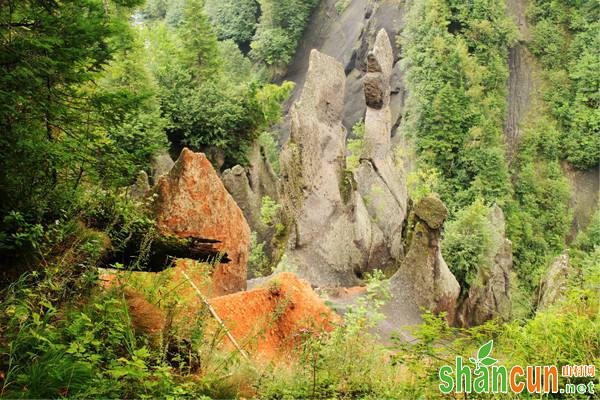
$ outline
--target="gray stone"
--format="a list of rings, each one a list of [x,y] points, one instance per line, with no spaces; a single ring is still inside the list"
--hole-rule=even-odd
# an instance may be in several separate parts
[[[361,266],[363,250],[359,248],[354,239],[352,199],[343,198],[342,187],[345,165],[345,130],[341,124],[345,82],[343,66],[333,58],[314,50],[311,55],[306,81],[300,97],[290,111],[291,123],[291,136],[281,153],[282,183],[282,202],[286,216],[290,222],[290,233],[286,252],[287,260],[298,274],[317,286],[354,285],[357,281],[354,271]]]
[[[161,154],[154,155],[151,162],[152,182],[155,185],[158,181],[160,177],[168,174],[172,168],[175,163],[168,153],[161,153]]]
[[[415,205],[414,209],[414,213],[428,225],[432,229],[440,229],[448,216],[448,211],[446,207],[440,199],[436,197],[429,196],[429,197],[424,198]]]
[[[130,197],[136,200],[142,200],[147,196],[151,189],[149,182],[149,178],[146,172],[142,170],[139,172],[133,185],[130,186],[128,192]]]
[[[392,301],[384,307],[384,314],[390,318],[398,318],[402,315],[413,315],[410,320],[414,320],[420,313],[420,308],[423,307],[436,313],[447,312],[447,319],[451,324],[454,320],[456,304],[460,291],[460,287],[456,279],[449,269],[441,254],[440,240],[441,236],[441,224],[437,229],[431,228],[429,224],[414,213],[415,224],[407,253],[398,270],[392,277],[390,283],[390,288],[392,295]],[[422,200],[419,208],[423,208],[427,205],[434,205],[437,210],[441,201],[436,198],[427,198]]]
[[[572,272],[569,262],[569,258],[567,254],[561,254],[560,256],[556,257],[550,265],[544,277],[540,286],[540,292],[538,304],[538,309],[542,310],[546,309],[558,301],[564,296],[567,286],[569,276]]]

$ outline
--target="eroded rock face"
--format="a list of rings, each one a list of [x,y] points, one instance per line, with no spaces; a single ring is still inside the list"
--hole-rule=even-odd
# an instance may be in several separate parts
[[[491,251],[492,257],[492,264],[489,269],[481,268],[478,272],[476,282],[470,287],[467,295],[460,304],[457,314],[457,324],[464,327],[482,324],[487,321],[496,318],[508,320],[511,314],[510,285],[510,278],[513,264],[512,253],[512,243],[505,236],[505,222],[504,215],[501,209],[496,205],[492,208],[489,218],[491,225],[494,229],[492,241],[494,245]]]
[[[129,194],[133,199],[137,200],[141,200],[145,198],[151,189],[149,182],[149,178],[146,172],[142,170],[138,173],[135,183],[129,187]]]
[[[250,230],[241,210],[226,189],[205,155],[184,149],[176,163],[167,175],[160,178],[155,188],[156,197],[155,208],[157,227],[162,234],[169,234],[185,238],[194,238],[215,254],[222,253],[221,263],[216,266],[212,276],[214,293],[219,294],[227,294],[246,289],[246,273],[250,240]]]
[[[272,257],[272,239],[275,231],[274,227],[266,224],[261,219],[261,209],[263,197],[267,196],[273,200],[278,201],[278,196],[277,189],[278,179],[270,164],[266,158],[264,151],[258,143],[254,143],[249,156],[249,165],[245,168],[239,165],[224,171],[222,175],[222,179],[225,186],[243,212],[246,219],[252,231],[256,233],[256,238],[258,243],[264,243],[264,247],[265,253],[268,257]]]
[[[353,269],[360,267],[361,250],[357,248],[352,223],[352,208],[342,194],[342,187],[345,164],[345,130],[341,124],[345,78],[342,65],[332,58],[313,49],[311,56],[306,82],[300,98],[291,109],[291,137],[281,153],[282,181],[282,203],[285,213],[291,224],[287,253],[288,260],[303,278],[318,286],[352,285],[357,282]]]
[[[542,310],[547,308],[559,300],[564,294],[566,290],[568,278],[571,271],[569,263],[569,258],[567,254],[562,254],[554,259],[549,268],[540,286],[540,294],[538,304],[538,309]]]
[[[359,166],[355,173],[346,170],[345,130],[342,123],[345,78],[342,65],[328,56],[313,50],[305,87],[300,98],[290,111],[291,136],[281,155],[282,173],[282,202],[286,216],[291,226],[287,252],[288,261],[303,278],[318,286],[347,286],[355,284],[358,276],[375,268],[395,267],[403,255],[402,232],[407,206],[407,195],[402,168],[396,165],[391,149],[390,82],[393,60],[391,44],[385,30],[380,30],[368,61],[370,71],[365,79],[364,91],[367,98],[375,97],[367,111],[365,122],[365,138]]]
[[[460,291],[460,286],[443,259],[440,246],[441,232],[441,227],[447,216],[447,210],[441,201],[434,197],[427,197],[419,202],[414,208],[420,212],[414,214],[415,225],[408,251],[399,269],[391,278],[390,287],[393,296],[392,301],[386,308],[384,312],[391,314],[399,313],[409,315],[418,315],[420,307],[424,307],[435,312],[447,312],[447,318],[449,322],[453,322],[456,304]],[[439,216],[439,218],[428,218],[432,215]],[[427,220],[420,217],[427,216]]]
[[[271,166],[265,156],[263,150],[259,144],[255,143],[252,148],[249,157],[249,166],[245,168],[239,165],[237,165],[230,169],[225,170],[222,175],[222,179],[225,186],[236,202],[240,206],[252,230],[260,234],[264,231],[265,227],[260,220],[260,210],[263,197],[268,196],[274,200],[278,200],[277,186],[278,182],[277,177]]]
[[[163,153],[155,155],[152,159],[151,163],[152,175],[152,183],[156,184],[161,176],[167,175],[172,168],[174,164],[174,162],[168,153]]]
[[[356,172],[356,179],[358,191],[365,204],[373,224],[372,230],[381,232],[382,239],[388,256],[378,259],[378,269],[399,261],[403,255],[402,242],[402,231],[406,214],[408,197],[402,168],[394,161],[391,149],[391,134],[392,124],[390,108],[390,80],[393,64],[393,56],[391,44],[387,33],[382,28],[377,35],[373,49],[367,60],[368,72],[364,79],[364,90],[367,101],[367,108],[365,118],[365,133],[363,149],[359,166]]]

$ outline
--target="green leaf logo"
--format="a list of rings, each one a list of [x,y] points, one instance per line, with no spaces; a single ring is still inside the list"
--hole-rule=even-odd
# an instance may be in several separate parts
[[[469,358],[470,361],[475,365],[477,369],[481,367],[488,367],[496,363],[498,360],[488,356],[492,353],[491,352],[493,347],[493,340],[490,341],[481,346],[478,351],[477,355],[477,359]]]
[[[481,360],[481,359],[485,359],[491,352],[493,345],[493,340],[491,340],[482,346],[481,346],[478,352],[477,358]]]

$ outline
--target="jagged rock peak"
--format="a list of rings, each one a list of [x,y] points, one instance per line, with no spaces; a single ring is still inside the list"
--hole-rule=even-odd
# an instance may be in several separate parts
[[[290,231],[286,253],[288,261],[301,276],[317,286],[338,285],[351,285],[356,283],[355,269],[361,266],[363,250],[356,245],[352,216],[352,208],[342,190],[343,176],[345,168],[345,130],[342,125],[342,118],[345,78],[343,66],[333,58],[314,50],[311,54],[306,82],[300,98],[291,110],[291,135],[281,154],[281,200]]]
[[[246,289],[246,274],[250,240],[250,230],[242,212],[225,188],[213,167],[204,154],[192,152],[185,147],[171,170],[167,175],[160,177],[155,189],[157,197],[154,205],[157,225],[159,232],[164,235],[173,235],[183,238],[193,238],[199,245],[204,246],[209,254],[223,254],[221,261],[215,268],[212,277],[214,293],[218,295],[231,293]]]
[[[309,66],[306,81],[299,100],[295,103],[294,108],[301,109],[305,111],[314,110],[319,121],[334,124],[341,122],[343,110],[344,102],[345,76],[343,66],[332,57],[313,49],[310,54]]]

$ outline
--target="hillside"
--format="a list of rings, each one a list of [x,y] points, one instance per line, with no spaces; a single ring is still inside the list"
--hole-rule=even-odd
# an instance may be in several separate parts
[[[0,3],[0,346],[0,398],[186,398],[231,399],[595,398],[600,360],[600,7],[596,1],[502,0],[10,0]]]

